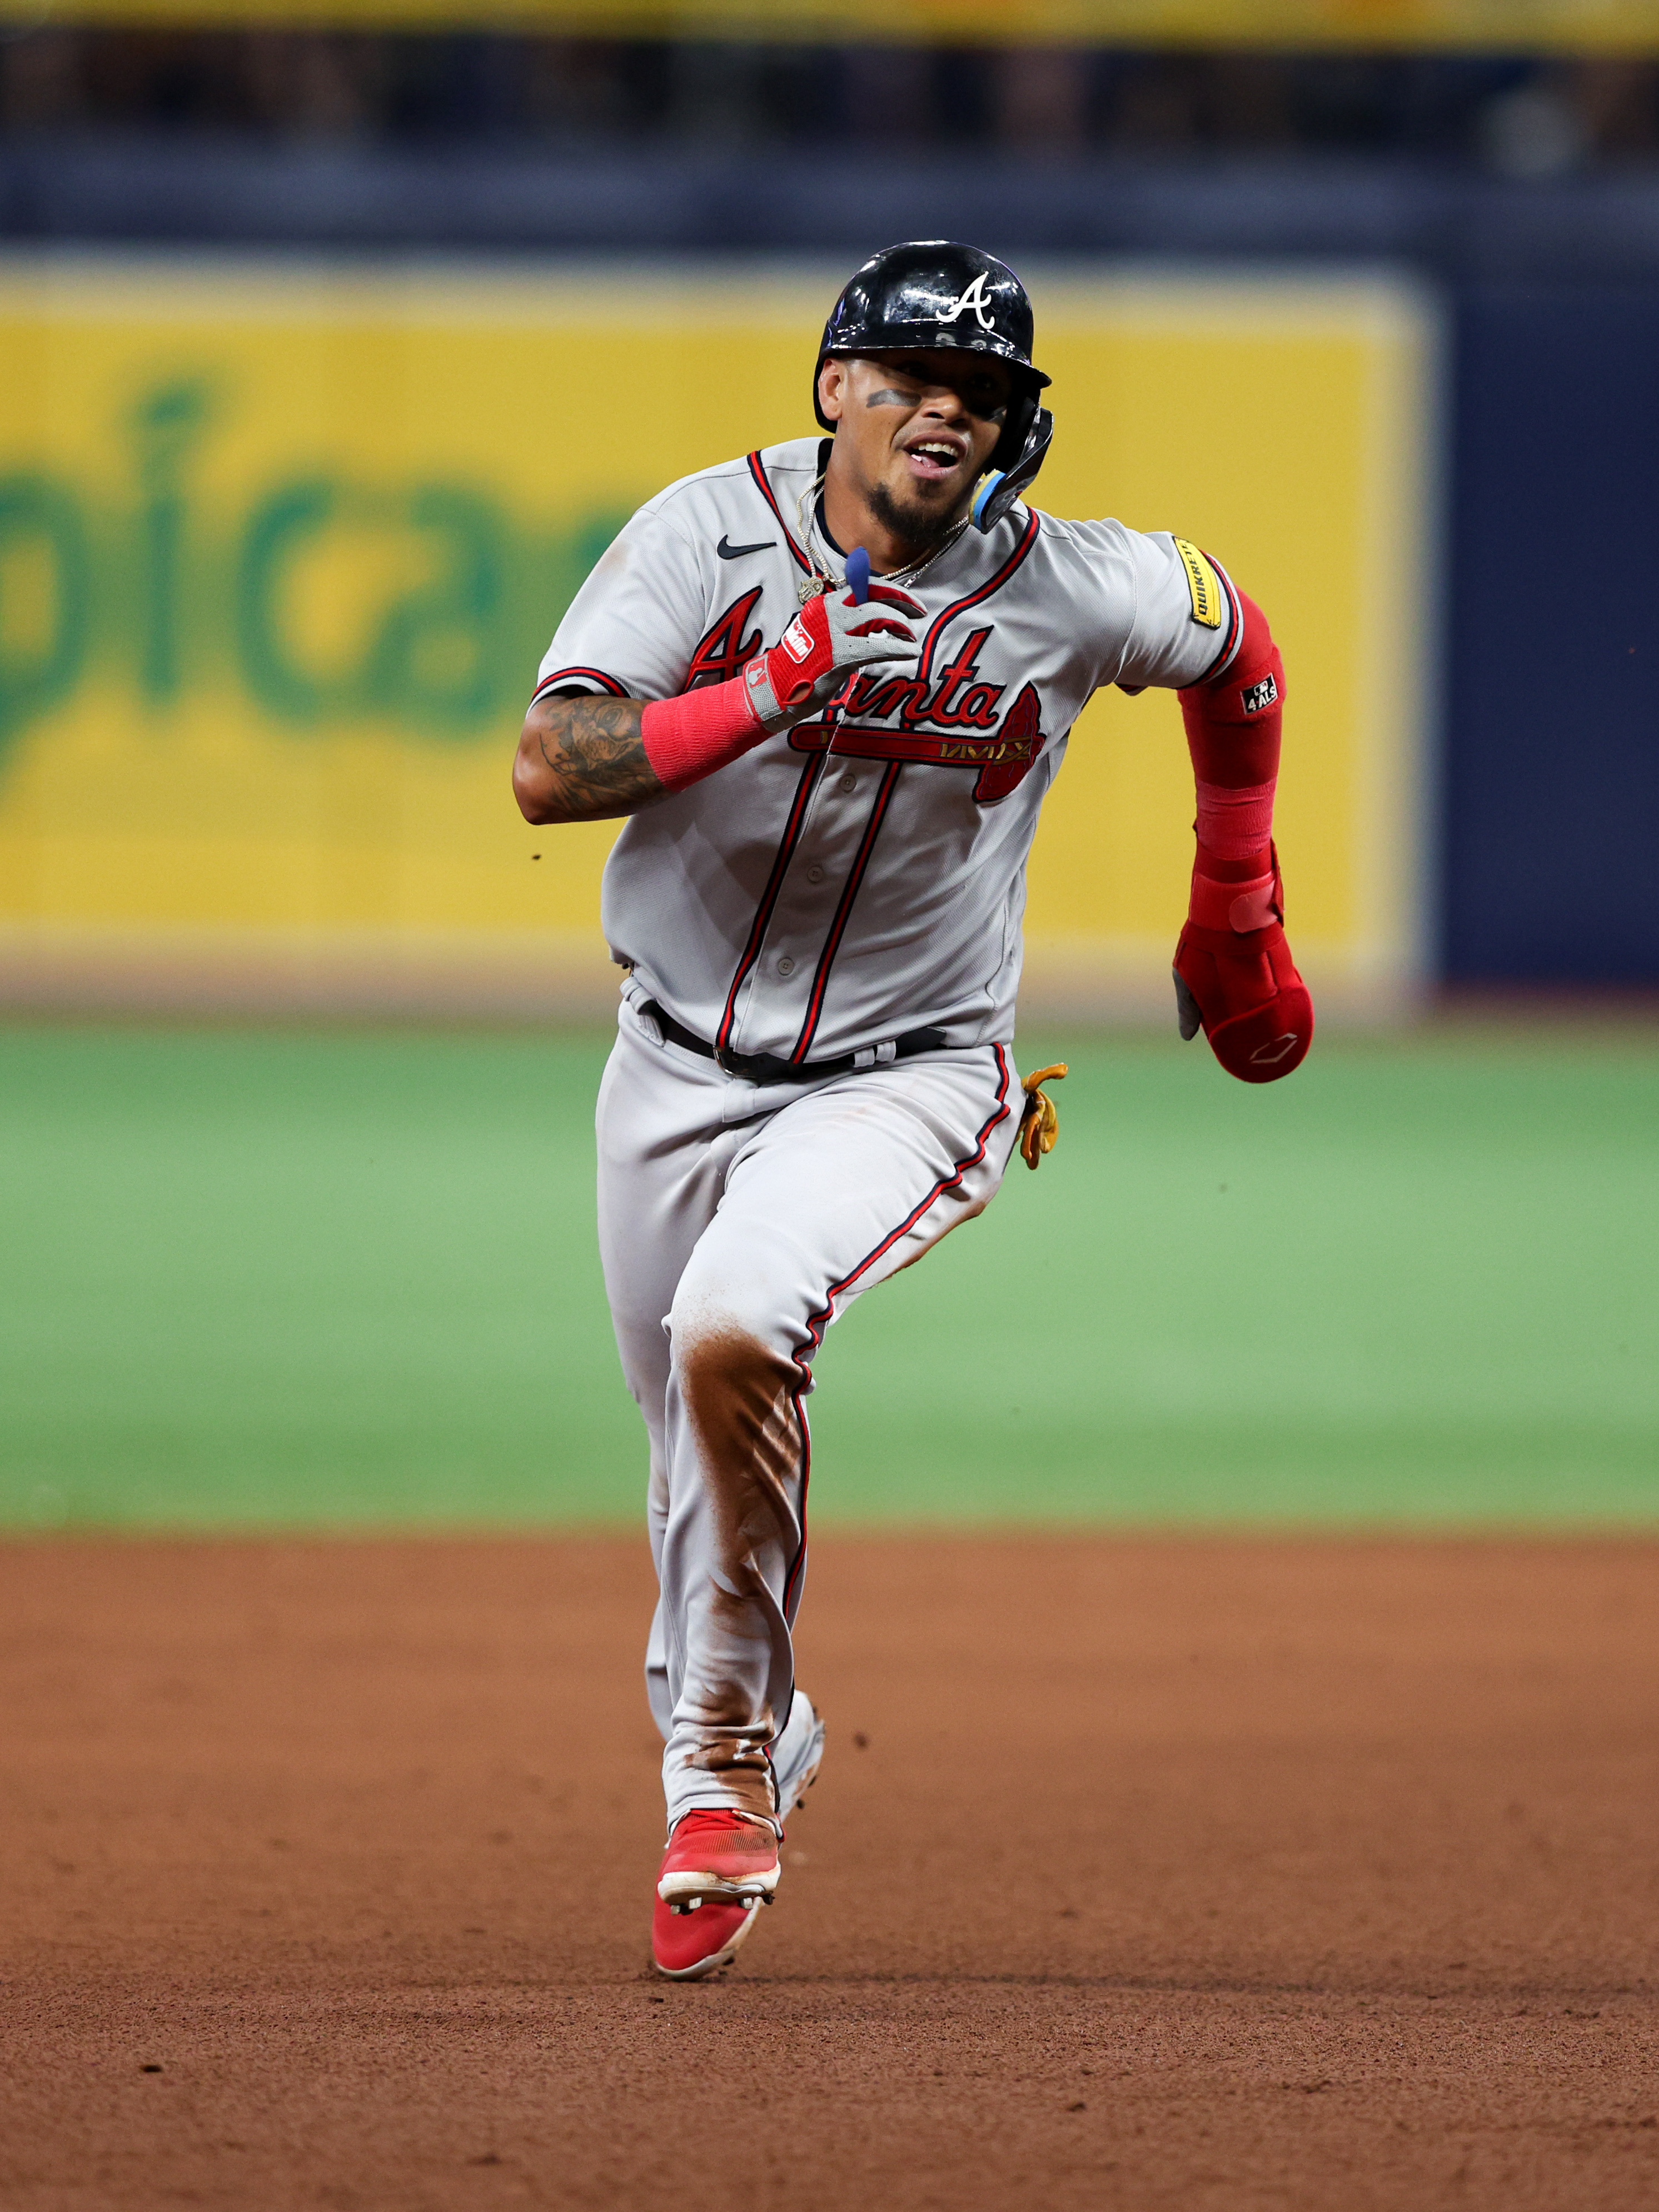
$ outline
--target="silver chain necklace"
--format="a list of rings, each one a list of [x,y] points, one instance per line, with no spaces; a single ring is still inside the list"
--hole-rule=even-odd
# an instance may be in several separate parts
[[[798,581],[798,603],[804,606],[809,599],[832,587],[838,580],[820,559],[817,522],[818,506],[826,479],[823,472],[800,495],[797,503],[798,530],[811,564],[811,572]],[[939,544],[917,562],[879,578],[882,583],[898,588],[912,583],[957,543],[970,522],[971,515],[963,517]]]

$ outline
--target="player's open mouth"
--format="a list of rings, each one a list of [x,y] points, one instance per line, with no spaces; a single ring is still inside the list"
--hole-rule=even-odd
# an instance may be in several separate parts
[[[912,475],[922,481],[940,481],[952,473],[960,465],[965,449],[953,441],[941,439],[924,441],[905,450]]]

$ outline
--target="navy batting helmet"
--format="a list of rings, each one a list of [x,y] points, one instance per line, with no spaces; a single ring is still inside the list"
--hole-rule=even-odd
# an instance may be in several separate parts
[[[1052,434],[1052,418],[1037,397],[1050,381],[1030,361],[1034,323],[1030,301],[1021,282],[1006,265],[975,247],[947,240],[897,244],[870,258],[846,284],[825,325],[814,371],[813,404],[820,426],[831,430],[817,393],[817,377],[826,358],[904,350],[968,350],[1003,362],[1015,386],[988,477],[974,503],[974,518],[983,531],[994,527],[1039,470]]]

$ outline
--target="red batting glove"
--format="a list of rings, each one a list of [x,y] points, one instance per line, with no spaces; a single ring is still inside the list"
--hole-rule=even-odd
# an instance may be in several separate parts
[[[1202,848],[1194,867],[1188,919],[1177,943],[1173,971],[1182,1036],[1189,1041],[1202,1026],[1218,1061],[1228,1073],[1248,1083],[1274,1081],[1292,1072],[1307,1054],[1315,1026],[1312,1000],[1294,964],[1283,928],[1283,889],[1275,848],[1270,846],[1271,872],[1242,883],[1224,883],[1202,873]]]
[[[830,702],[855,672],[872,664],[914,662],[920,647],[913,629],[883,608],[921,619],[925,611],[913,599],[891,587],[872,584],[866,605],[836,585],[809,599],[775,647],[757,655],[730,681],[647,704],[641,720],[641,738],[650,765],[666,790],[679,791],[735,760],[764,739]]]
[[[920,620],[925,611],[915,600],[897,589],[872,583],[862,603],[844,586],[835,586],[808,599],[776,646],[747,663],[741,678],[757,720],[771,733],[830,703],[853,672],[872,664],[913,661],[921,643],[907,623],[881,611],[886,606]]]

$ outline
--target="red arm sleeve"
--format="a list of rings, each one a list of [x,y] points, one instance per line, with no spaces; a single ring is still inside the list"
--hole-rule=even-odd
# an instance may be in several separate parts
[[[1188,918],[1176,950],[1175,969],[1183,1036],[1202,1026],[1222,1066],[1254,1084],[1278,1079],[1300,1064],[1312,1039],[1312,1002],[1292,961],[1283,930],[1283,888],[1271,834],[1285,684],[1283,662],[1260,608],[1239,593],[1240,634],[1237,647],[1218,675],[1179,692],[1197,792],[1196,847]]]
[[[1284,665],[1263,613],[1248,596],[1240,593],[1241,635],[1223,673],[1179,693],[1196,783],[1198,842],[1209,873],[1219,881],[1245,881],[1269,870],[1273,800],[1279,761],[1285,678]]]

